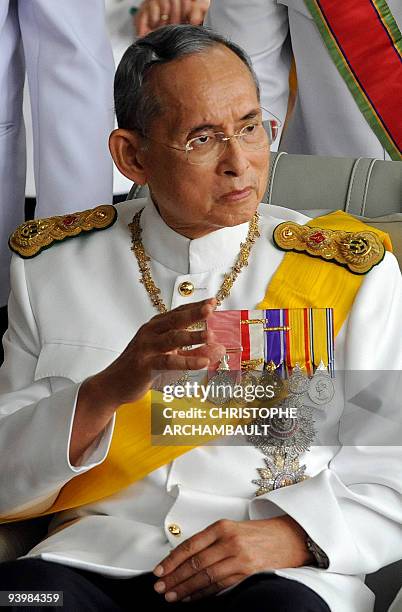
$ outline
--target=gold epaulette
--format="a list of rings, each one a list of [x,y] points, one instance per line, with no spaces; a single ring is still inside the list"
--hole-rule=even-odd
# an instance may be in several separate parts
[[[351,232],[336,230],[324,229],[302,225],[292,222],[283,222],[276,227],[273,234],[274,243],[280,250],[298,252],[332,262],[347,268],[354,274],[365,274],[384,259],[385,249],[381,240],[374,232],[366,230]]]
[[[41,219],[30,220],[20,225],[9,238],[9,246],[11,250],[18,254],[23,258],[31,258],[36,256],[43,250],[50,247],[53,243],[62,241],[79,235],[97,230],[102,230],[112,226],[117,217],[117,211],[113,205],[101,205],[92,209],[60,216],[57,216]]]

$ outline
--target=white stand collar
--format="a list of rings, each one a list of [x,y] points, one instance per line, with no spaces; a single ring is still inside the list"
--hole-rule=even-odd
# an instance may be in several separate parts
[[[240,243],[246,239],[249,226],[248,222],[236,226],[223,228],[196,239],[189,239],[172,230],[162,219],[150,198],[148,198],[143,212],[141,216],[142,239],[146,253],[155,260],[180,274],[195,274],[232,266],[240,248]]]

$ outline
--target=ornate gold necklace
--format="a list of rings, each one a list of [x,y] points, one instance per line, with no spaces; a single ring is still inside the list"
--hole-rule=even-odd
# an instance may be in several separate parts
[[[136,257],[141,275],[140,281],[144,286],[155,308],[162,314],[167,312],[168,310],[160,295],[161,291],[156,285],[152,277],[149,264],[150,258],[145,252],[141,237],[142,231],[140,225],[140,221],[141,215],[144,209],[142,209],[135,214],[132,221],[129,226],[132,238],[132,245],[131,249]],[[240,244],[240,250],[235,263],[229,272],[225,274],[223,281],[216,295],[217,303],[218,307],[226,297],[229,296],[234,283],[244,267],[247,266],[252,246],[256,240],[260,236],[258,224],[259,215],[256,211],[249,223],[249,227],[247,237],[245,242]]]

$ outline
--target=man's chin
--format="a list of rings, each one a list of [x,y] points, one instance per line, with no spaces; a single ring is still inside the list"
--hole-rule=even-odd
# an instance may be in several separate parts
[[[250,221],[257,209],[259,204],[254,196],[252,203],[248,202],[233,204],[230,206],[226,205],[219,211],[219,215],[221,223],[220,227],[227,227],[239,225]]]

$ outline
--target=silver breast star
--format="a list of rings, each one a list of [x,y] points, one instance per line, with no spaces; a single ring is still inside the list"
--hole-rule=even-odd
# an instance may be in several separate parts
[[[256,468],[261,478],[261,479],[251,481],[259,487],[254,495],[259,496],[279,488],[295,484],[306,479],[305,473],[306,465],[300,466],[297,459],[288,457],[284,457],[280,455],[276,455],[264,458],[266,468]]]

